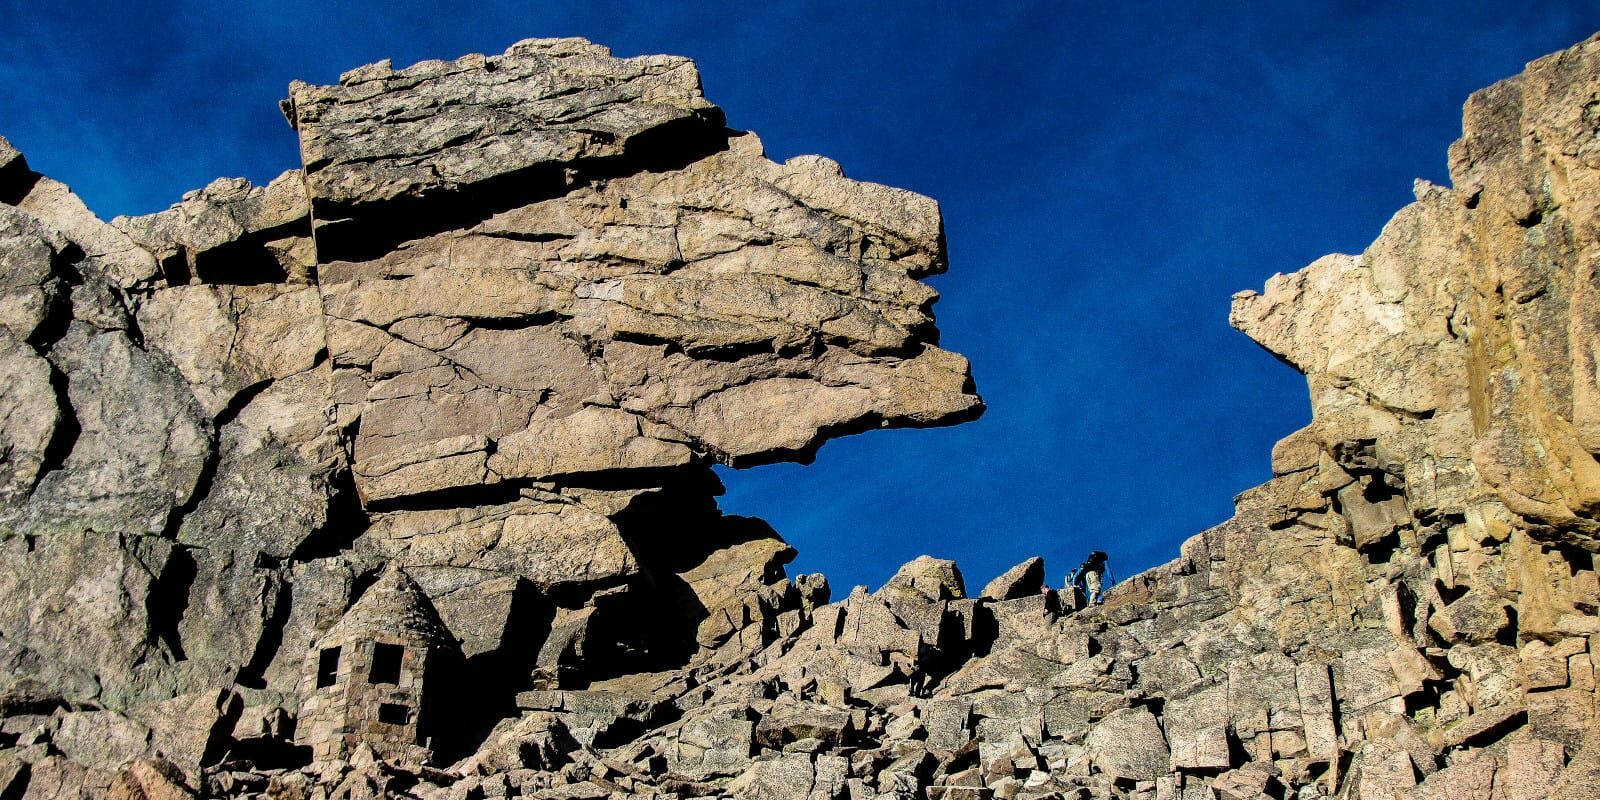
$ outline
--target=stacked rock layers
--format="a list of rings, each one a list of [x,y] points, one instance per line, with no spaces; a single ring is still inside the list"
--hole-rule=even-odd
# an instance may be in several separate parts
[[[1595,719],[1600,626],[1596,269],[1600,255],[1600,39],[1588,40],[1470,98],[1447,189],[1425,183],[1364,254],[1331,256],[1234,298],[1233,324],[1308,375],[1315,420],[1273,449],[1274,479],[1237,497],[1235,518],[1188,541],[1177,560],[1124,582],[1098,607],[1048,590],[1034,558],[970,596],[953,562],[918,558],[882,587],[830,604],[820,578],[782,576],[791,551],[760,522],[719,516],[706,464],[804,458],[826,437],[875,425],[939,425],[978,413],[964,361],[936,347],[924,277],[945,266],[937,210],[926,198],[848,180],[822,158],[766,162],[752,136],[727,132],[683,59],[616,59],[583,41],[522,42],[500,57],[355,70],[336,87],[294,86],[284,108],[300,134],[304,167],[263,188],[218,181],[162,215],[100,224],[67,192],[0,148],[4,337],[5,516],[0,601],[0,791],[35,796],[503,797],[980,798],[1579,798],[1600,796],[1600,728]],[[315,655],[377,591],[404,594],[445,674],[431,752],[390,752],[375,740],[337,755],[295,747],[299,693],[317,691]]]

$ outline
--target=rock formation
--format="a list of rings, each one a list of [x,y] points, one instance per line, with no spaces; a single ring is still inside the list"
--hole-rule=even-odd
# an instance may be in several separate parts
[[[711,467],[806,458],[828,438],[874,427],[955,424],[982,411],[964,358],[938,348],[925,277],[946,267],[938,207],[926,197],[848,179],[826,158],[767,161],[755,136],[727,130],[687,59],[618,58],[583,40],[524,41],[499,56],[356,69],[328,88],[294,83],[282,108],[300,138],[302,166],[263,187],[219,179],[161,214],[103,222],[0,139],[0,145],[0,797],[805,798],[1391,798],[1473,800],[1600,796],[1596,672],[1600,657],[1600,396],[1594,343],[1600,322],[1600,37],[1545,59],[1469,100],[1448,188],[1426,184],[1361,256],[1331,256],[1234,299],[1233,324],[1308,375],[1315,421],[1273,449],[1274,479],[1237,497],[1235,518],[1186,542],[1178,559],[1120,584],[1100,606],[1042,587],[1042,562],[1023,562],[971,598],[955,563],[919,557],[873,593],[861,587],[835,603],[822,576],[784,576],[792,551],[761,521],[720,515]]]

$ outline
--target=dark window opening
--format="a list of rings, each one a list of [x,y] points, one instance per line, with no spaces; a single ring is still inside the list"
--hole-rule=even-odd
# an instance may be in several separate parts
[[[382,643],[375,643],[371,668],[369,675],[371,682],[375,684],[398,684],[403,649],[401,645]]]
[[[380,722],[393,725],[406,725],[410,719],[410,709],[403,705],[392,703],[384,703],[380,705],[378,717]]]
[[[320,653],[317,672],[317,688],[323,688],[332,686],[336,683],[341,649],[338,647],[324,648]]]

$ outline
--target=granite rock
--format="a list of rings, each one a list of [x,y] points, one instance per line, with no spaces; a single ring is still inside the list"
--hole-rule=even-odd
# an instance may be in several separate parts
[[[1600,385],[1595,381],[1596,251],[1600,249],[1600,38],[1578,44],[1469,99],[1448,187],[1425,183],[1362,254],[1329,256],[1233,298],[1232,324],[1306,374],[1314,419],[1272,449],[1272,480],[1236,496],[1234,517],[1187,540],[1173,561],[1125,580],[1088,608],[1045,587],[1042,559],[1027,559],[970,597],[956,563],[927,555],[833,603],[824,577],[786,575],[794,550],[761,521],[722,514],[712,466],[806,459],[829,438],[875,427],[953,424],[982,412],[965,359],[938,347],[927,277],[947,267],[937,204],[916,194],[852,180],[822,156],[768,161],[755,135],[727,130],[688,60],[664,55],[622,59],[582,39],[519,42],[501,55],[353,69],[335,86],[292,85],[284,105],[305,165],[262,187],[219,179],[160,214],[104,222],[0,139],[0,580],[0,796],[339,797],[1162,798],[1348,797],[1498,799],[1592,796],[1600,761],[1596,700],[1600,598]]]

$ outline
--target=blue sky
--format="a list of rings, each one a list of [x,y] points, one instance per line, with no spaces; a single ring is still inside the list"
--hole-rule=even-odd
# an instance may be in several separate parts
[[[980,421],[944,430],[875,432],[827,444],[814,464],[723,471],[728,511],[764,517],[802,552],[792,571],[825,571],[841,595],[854,583],[879,584],[901,563],[923,553],[959,559],[973,588],[1028,555],[1045,555],[1054,582],[1089,549],[1106,549],[1121,576],[1173,558],[1182,539],[1229,516],[1232,495],[1269,477],[1270,444],[1309,420],[1304,380],[1226,325],[1229,296],[1333,251],[1359,252],[1409,197],[1413,177],[1446,180],[1445,148],[1458,134],[1466,95],[1600,29],[1600,4],[1578,2],[1298,3],[612,2],[57,2],[0,0],[0,129],[39,170],[70,183],[100,215],[155,212],[219,175],[263,182],[298,163],[294,138],[275,106],[290,79],[331,83],[342,70],[388,57],[397,64],[499,50],[525,36],[583,35],[621,54],[678,53],[698,60],[709,99],[727,109],[730,126],[759,132],[774,159],[816,151],[840,161],[850,176],[917,190],[941,200],[951,251],[951,273],[934,279],[944,345],[970,356],[989,411]]]

